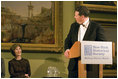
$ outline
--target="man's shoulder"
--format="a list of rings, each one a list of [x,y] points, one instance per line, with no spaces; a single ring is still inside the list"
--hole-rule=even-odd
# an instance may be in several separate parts
[[[100,24],[94,21],[90,21],[91,24],[94,25],[100,25]]]
[[[98,23],[94,21],[90,21],[90,26],[95,28],[96,27],[97,28],[102,26]]]
[[[79,25],[77,22],[75,22],[70,25],[74,25],[73,26]]]
[[[71,24],[71,28],[75,28],[79,26],[80,25],[76,22],[75,22]]]

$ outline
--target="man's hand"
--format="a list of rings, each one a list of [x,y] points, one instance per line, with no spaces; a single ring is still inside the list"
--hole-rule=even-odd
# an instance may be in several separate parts
[[[69,58],[69,54],[70,50],[68,48],[64,53],[65,57],[68,58]]]

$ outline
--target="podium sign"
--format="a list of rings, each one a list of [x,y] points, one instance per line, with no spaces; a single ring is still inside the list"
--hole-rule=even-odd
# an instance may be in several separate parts
[[[81,60],[82,64],[112,64],[112,42],[108,42],[94,41],[82,41],[81,44]]]

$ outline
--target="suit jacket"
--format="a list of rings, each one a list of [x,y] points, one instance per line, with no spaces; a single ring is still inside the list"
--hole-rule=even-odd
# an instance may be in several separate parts
[[[104,31],[102,27],[98,24],[96,22],[90,21],[90,22],[87,29],[85,34],[83,40],[90,41],[104,41],[105,40]],[[68,49],[70,49],[75,42],[78,41],[78,32],[80,25],[76,22],[74,22],[71,26],[69,33],[67,36],[67,38],[65,40],[65,47],[64,45],[65,50]],[[69,63],[68,68],[69,71],[78,70],[78,58],[72,58],[74,59],[70,59]],[[92,68],[87,68],[90,69]]]

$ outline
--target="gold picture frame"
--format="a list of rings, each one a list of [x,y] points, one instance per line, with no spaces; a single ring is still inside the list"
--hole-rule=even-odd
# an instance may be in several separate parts
[[[103,1],[106,2],[113,2],[114,4],[114,6],[106,5],[102,5],[95,3],[83,3],[86,2],[104,2],[102,1],[78,1],[77,0],[76,5],[81,4],[79,5],[87,6],[89,10],[102,11],[115,12],[117,12],[117,1]]]
[[[53,21],[55,26],[54,30],[55,30],[54,34],[55,40],[54,44],[39,44],[25,43],[20,43],[22,46],[24,51],[25,50],[31,50],[34,51],[32,50],[39,51],[53,51],[51,52],[55,51],[53,52],[59,52],[63,51],[63,43],[62,28],[62,22],[63,24],[62,19],[63,19],[62,16],[62,11],[61,13],[62,9],[62,6],[58,6],[63,4],[62,3],[62,2],[57,1],[53,1],[54,5],[54,9],[53,12],[54,10],[54,15],[55,17],[53,18],[56,18],[51,20]],[[14,43],[1,43],[1,50],[9,50],[10,48]]]

